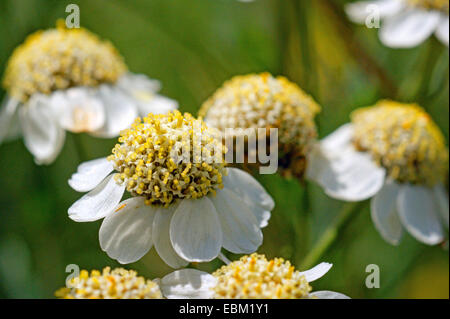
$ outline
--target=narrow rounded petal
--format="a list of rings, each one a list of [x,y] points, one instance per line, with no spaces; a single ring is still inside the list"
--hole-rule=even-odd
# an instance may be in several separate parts
[[[77,87],[62,91],[58,91],[52,94],[50,102],[54,111],[57,115],[60,126],[67,130],[75,133],[86,132],[91,132],[96,130],[103,126],[105,121],[105,116],[103,104],[89,89]]]
[[[145,205],[145,199],[142,197],[135,197],[123,201],[112,214],[108,215],[103,221],[99,231],[100,247],[112,258],[123,264],[131,263],[139,260],[152,248],[152,226],[155,213],[155,209],[149,205]]]
[[[331,197],[347,201],[359,201],[364,200],[373,196],[380,190],[384,183],[385,175],[385,170],[374,163],[370,155],[364,152],[358,152],[350,145],[338,151],[328,153],[325,149],[316,150],[309,161],[315,161],[314,168],[311,168],[308,177],[311,178],[324,188],[325,192]]]
[[[209,261],[217,257],[222,246],[222,231],[217,213],[212,202],[206,197],[195,199],[182,200],[175,212],[170,224],[170,238],[174,249],[179,256],[188,261],[193,262],[202,262]]]
[[[228,175],[223,178],[223,182],[225,187],[231,190],[237,194],[247,202],[257,204],[265,209],[270,211],[274,208],[275,204],[272,198],[258,181],[253,177],[249,174],[240,169],[234,168],[227,168]]]
[[[71,187],[75,190],[79,192],[86,192],[91,190],[97,186],[106,176],[113,171],[112,163],[105,158],[101,158],[82,163],[83,164],[79,165],[76,173],[72,175],[68,182]]]
[[[443,185],[438,185],[434,187],[433,191],[438,208],[445,226],[448,230],[449,226],[449,197],[447,192]]]
[[[122,198],[125,189],[125,185],[118,185],[114,179],[114,173],[103,180],[98,186],[75,202],[68,210],[69,217],[73,220],[79,222],[83,222],[94,221],[103,218],[113,212]]]
[[[262,243],[263,239],[262,233],[258,225],[258,221],[246,203],[230,190],[225,188],[221,190],[218,190],[216,196],[211,196],[210,199],[213,203],[216,209],[220,221],[223,234],[223,247],[229,251],[239,254],[244,253],[250,253],[255,252]]]
[[[129,127],[134,121],[138,115],[137,107],[129,97],[117,88],[106,85],[101,85],[98,90],[98,95],[102,102],[104,107],[106,117],[104,126],[93,132],[93,135],[108,138],[118,136],[121,131]]]
[[[127,73],[121,77],[118,81],[117,86],[126,91],[131,92],[135,90],[141,90],[145,91],[156,92],[161,89],[161,85],[159,81],[148,78],[146,75],[142,74]]]
[[[314,296],[318,298],[319,299],[351,299],[351,298],[343,294],[337,292],[329,291],[318,291],[310,293],[310,296]]]
[[[170,240],[170,222],[172,218],[174,213],[178,206],[177,204],[173,204],[166,208],[158,208],[155,215],[153,222],[152,233],[153,243],[157,252],[163,261],[168,265],[173,268],[181,268],[187,266],[189,262],[181,258],[175,251]]]
[[[429,245],[434,245],[440,243],[444,238],[444,236],[440,221],[437,215],[437,210],[431,190],[425,187],[409,185],[402,185],[399,192],[398,203],[399,216],[404,226],[409,232],[413,236],[418,240]]]
[[[183,269],[172,272],[161,279],[161,289],[164,296],[169,299],[209,299],[213,297],[214,291],[212,290],[217,283],[217,279],[213,276],[207,273],[194,269]]]
[[[142,92],[139,96],[133,96],[138,106],[139,111],[140,115],[145,116],[150,113],[157,114],[164,114],[170,111],[178,108],[178,102],[172,99],[156,94],[149,92]]]
[[[436,35],[439,40],[447,46],[449,46],[449,18],[448,16],[442,18],[436,31]]]
[[[301,272],[300,274],[304,276],[308,282],[311,282],[316,280],[320,278],[326,274],[332,267],[331,263],[322,262],[314,267],[306,271]]]
[[[337,151],[344,147],[347,147],[351,141],[353,137],[354,131],[354,127],[350,122],[341,126],[333,132],[323,139],[321,141],[321,146],[329,152],[333,151]]]
[[[8,135],[11,127],[13,123],[13,120],[16,114],[17,107],[19,106],[20,102],[15,99],[7,97],[6,97],[0,107],[0,144]]]
[[[380,40],[384,45],[395,48],[407,48],[417,46],[429,37],[436,29],[440,20],[440,14],[439,12],[416,9],[410,9],[386,19],[380,30]]]
[[[65,131],[60,127],[50,106],[47,98],[40,96],[33,96],[24,107],[19,110],[20,121],[24,137],[24,141],[27,148],[35,156],[35,161],[39,164],[48,164],[52,163],[60,152],[63,146],[65,138]]]
[[[402,236],[403,231],[401,222],[397,210],[397,199],[399,191],[399,185],[393,182],[389,183],[386,183],[383,187],[371,200],[371,215],[375,226],[383,238],[392,245],[398,245]]]
[[[356,23],[365,23],[368,17],[372,14],[377,13],[380,18],[396,14],[404,7],[402,1],[394,0],[378,0],[374,1],[366,1],[354,2],[349,4],[345,6],[345,10],[350,19],[351,20]]]

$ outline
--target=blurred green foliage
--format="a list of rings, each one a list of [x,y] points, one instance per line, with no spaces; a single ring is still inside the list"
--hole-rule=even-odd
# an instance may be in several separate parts
[[[448,49],[433,39],[414,49],[394,50],[382,46],[378,40],[377,30],[350,24],[343,13],[343,0],[258,0],[252,3],[243,3],[233,0],[79,0],[0,0],[0,75],[4,72],[5,64],[12,51],[29,33],[54,26],[57,18],[66,18],[65,8],[68,3],[78,3],[81,11],[81,25],[114,43],[123,55],[131,70],[161,80],[164,94],[179,101],[182,111],[196,112],[201,104],[223,81],[237,74],[266,71],[287,76],[311,94],[324,108],[317,120],[321,138],[348,120],[349,113],[357,107],[371,104],[384,97],[407,101],[416,101],[426,108],[441,128],[448,141],[449,125],[449,70]],[[80,139],[85,154],[78,154],[73,135],[68,134],[63,151],[53,166],[37,167],[21,140],[0,145],[0,298],[33,298],[52,297],[55,290],[64,285],[66,264],[77,264],[86,269],[119,266],[99,248],[98,233],[100,222],[76,223],[67,218],[67,208],[81,195],[68,188],[67,180],[81,161],[105,156],[112,148],[116,140],[99,140],[83,134]],[[440,247],[426,247],[406,235],[399,247],[393,247],[383,241],[372,224],[366,202],[344,226],[337,239],[320,261],[332,262],[334,266],[327,276],[313,284],[314,289],[336,290],[355,298],[396,298],[449,297],[449,273],[448,252]],[[288,258],[299,268],[305,255],[335,219],[344,203],[329,199],[316,185],[283,179],[275,174],[258,177],[277,202],[269,226],[264,229],[264,243],[259,251],[270,257],[280,256]],[[140,261],[127,266],[150,278],[164,275],[170,271],[153,251]],[[378,264],[381,270],[381,288],[368,290],[365,285],[367,264]],[[215,261],[208,264],[192,266],[210,271],[219,266],[221,262]],[[6,93],[0,90],[0,99]]]

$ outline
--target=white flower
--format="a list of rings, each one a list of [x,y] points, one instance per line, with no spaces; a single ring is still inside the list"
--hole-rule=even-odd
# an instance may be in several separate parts
[[[0,144],[3,140],[12,138],[22,133],[26,145],[38,164],[48,164],[54,161],[64,144],[65,131],[77,133],[85,132],[95,136],[108,138],[118,136],[120,131],[130,126],[138,115],[145,115],[149,113],[164,113],[177,107],[177,102],[155,94],[160,88],[159,83],[144,76],[129,73],[121,57],[110,43],[102,41],[85,29],[69,29],[59,26],[58,28],[36,33],[29,36],[25,42],[15,50],[8,63],[3,84],[8,93],[0,110]]]
[[[395,48],[409,48],[419,45],[434,33],[441,42],[448,46],[449,44],[449,0],[376,0],[374,1],[365,1],[348,4],[346,7],[346,11],[351,20],[357,23],[364,23],[373,16],[379,14],[379,18],[384,19],[379,34],[381,42],[387,46]]]
[[[311,157],[312,164],[308,169],[307,175],[321,185],[329,196],[346,201],[360,201],[371,197],[371,215],[375,226],[385,240],[394,245],[399,244],[404,228],[419,241],[429,245],[438,244],[444,240],[443,224],[448,230],[449,218],[449,201],[443,184],[448,175],[448,153],[443,136],[428,114],[416,105],[403,104],[390,101],[380,101],[376,106],[359,109],[353,113],[351,124],[346,124],[324,139]]]
[[[218,256],[222,247],[234,253],[252,253],[262,244],[263,236],[260,228],[266,226],[274,205],[272,198],[253,177],[241,170],[233,168],[225,168],[223,161],[224,150],[220,141],[215,136],[216,132],[191,116],[174,111],[164,115],[148,115],[142,123],[139,119],[129,130],[122,131],[119,141],[110,157],[82,163],[68,182],[77,191],[90,191],[71,206],[68,212],[71,219],[81,222],[92,221],[104,218],[99,234],[101,248],[111,257],[122,263],[136,262],[154,246],[162,259],[173,268],[185,267],[189,262],[203,262],[212,260]],[[120,202],[126,188],[133,197]],[[198,160],[196,151],[192,144],[199,149],[200,162],[192,161],[193,156]],[[186,143],[190,145],[187,154],[182,153]],[[208,161],[218,157],[218,162]]]
[[[160,285],[162,291],[167,299],[204,299],[208,298],[219,299],[318,299],[350,299],[345,294],[329,291],[321,291],[311,292],[312,288],[309,283],[322,277],[330,270],[332,264],[322,263],[309,270],[302,272],[296,270],[288,261],[278,258],[268,261],[264,255],[252,254],[222,267],[211,275],[195,269],[186,269],[178,270],[162,278]]]

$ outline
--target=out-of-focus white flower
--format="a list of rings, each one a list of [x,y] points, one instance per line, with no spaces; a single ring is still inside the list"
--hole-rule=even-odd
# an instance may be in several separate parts
[[[449,218],[449,204],[448,195],[443,185],[448,175],[448,152],[443,135],[428,114],[416,104],[405,104],[383,100],[374,106],[356,110],[352,115],[352,124],[346,124],[324,139],[314,151],[310,160],[313,164],[308,167],[307,175],[321,185],[329,196],[346,201],[360,201],[371,197],[371,216],[376,228],[384,239],[395,246],[400,242],[404,228],[419,241],[431,245],[438,244],[444,240],[443,224],[448,230]]]
[[[399,48],[409,48],[419,45],[434,33],[441,42],[448,46],[449,44],[449,0],[376,0],[374,1],[365,1],[348,4],[346,7],[346,11],[351,20],[357,23],[367,23],[367,19],[378,18],[383,19],[379,35],[382,43],[388,47]]]
[[[253,177],[241,170],[226,167],[223,159],[225,150],[215,131],[190,115],[174,111],[164,115],[149,115],[141,122],[139,118],[131,128],[122,132],[112,156],[83,163],[69,181],[70,186],[80,192],[90,191],[71,206],[68,212],[71,219],[80,222],[93,221],[104,218],[99,234],[101,248],[111,257],[122,263],[136,262],[149,251],[153,245],[160,256],[172,268],[184,267],[190,262],[203,262],[212,260],[218,256],[222,247],[234,253],[248,253],[256,251],[264,239],[260,228],[267,225],[274,203],[271,197]],[[120,203],[126,188],[132,197]]]
[[[68,283],[70,287],[61,288],[54,293],[56,297],[62,299],[162,299],[163,297],[160,288],[158,279],[154,280],[148,280],[143,277],[137,275],[136,271],[119,268],[111,270],[110,267],[105,267],[102,272],[93,269],[90,273],[86,270],[81,270],[79,276],[72,278]]]
[[[160,88],[159,83],[144,76],[130,73],[116,49],[109,42],[101,41],[98,37],[84,29],[67,29],[61,24],[55,29],[36,32],[28,37],[24,43],[15,50],[8,62],[3,83],[8,93],[0,110],[0,144],[3,140],[12,138],[22,133],[27,147],[34,156],[37,164],[48,164],[54,161],[63,146],[66,130],[75,133],[85,132],[96,136],[108,138],[118,136],[120,131],[130,126],[138,115],[145,115],[149,113],[164,113],[177,107],[177,103],[156,93]]]
[[[241,139],[247,141],[253,139],[257,141],[254,146],[247,142],[243,151],[236,142],[236,153],[240,152],[245,154],[245,165],[257,165],[248,160],[251,156],[260,158],[260,143],[266,144],[267,139],[270,143],[264,148],[262,153],[266,156],[266,148],[273,152],[272,148],[276,147],[278,164],[278,171],[284,176],[293,176],[302,180],[308,161],[307,156],[316,140],[317,133],[314,118],[320,111],[320,106],[296,84],[281,76],[275,77],[265,71],[265,73],[236,76],[223,84],[210,98],[205,101],[200,110],[199,115],[203,117],[207,125],[218,129],[224,138],[231,141]],[[278,129],[277,140],[273,140],[269,129]],[[263,129],[263,136],[257,131]]]
[[[341,299],[350,299],[345,294],[329,291],[321,291],[311,292],[312,288],[309,283],[322,277],[330,270],[332,264],[322,263],[309,270],[301,272],[295,269],[288,261],[278,258],[268,261],[266,257],[255,253],[249,256],[244,256],[240,259],[220,268],[211,275],[195,269],[187,269],[177,270],[161,279],[161,289],[166,298],[173,299],[185,298],[194,299],[204,298],[223,299]]]

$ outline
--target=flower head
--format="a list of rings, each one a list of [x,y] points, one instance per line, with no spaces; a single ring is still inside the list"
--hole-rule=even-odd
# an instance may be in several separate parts
[[[117,144],[113,150],[113,155],[108,158],[120,174],[116,175],[116,182],[125,184],[128,191],[136,196],[145,196],[148,204],[164,204],[166,207],[177,199],[199,198],[213,192],[214,193],[217,188],[223,188],[222,179],[224,172],[224,150],[215,130],[208,128],[202,121],[198,121],[189,114],[183,115],[176,111],[167,115],[156,115],[150,114],[142,120],[137,119],[130,129],[123,131],[119,140],[122,144]]]
[[[387,176],[398,182],[433,186],[438,183],[444,182],[448,172],[448,152],[443,135],[431,118],[422,108],[415,104],[405,104],[384,100],[371,107],[359,109],[352,114],[352,121],[354,128],[353,143],[358,150],[369,152],[377,163],[386,169]]]
[[[137,275],[136,271],[117,268],[111,271],[110,267],[105,267],[102,272],[93,269],[90,274],[87,270],[82,270],[79,276],[71,279],[70,284],[71,288],[62,288],[55,292],[56,297],[64,299],[163,299],[159,285],[155,281],[147,280],[143,277]]]
[[[37,164],[49,164],[54,161],[64,144],[65,131],[76,133],[88,133],[98,137],[115,137],[122,130],[130,126],[139,114],[164,113],[177,107],[177,102],[155,94],[160,88],[159,83],[144,76],[129,73],[123,60],[113,45],[109,42],[101,40],[95,35],[84,29],[65,29],[63,22],[59,22],[57,28],[37,32],[29,36],[13,53],[7,64],[3,84],[8,93],[0,110],[0,142],[13,132],[22,131],[26,146],[34,156]]]
[[[374,1],[363,1],[350,3],[346,7],[346,11],[351,20],[358,23],[365,24],[370,28],[376,27],[380,29],[379,36],[382,43],[388,47],[399,48],[408,48],[417,46],[423,42],[434,33],[441,42],[448,46],[449,44],[449,0],[376,0]],[[383,19],[381,27],[379,25],[379,19]]]
[[[200,110],[199,115],[204,117],[206,124],[219,129],[225,136],[230,135],[236,138],[243,134],[247,134],[249,130],[251,135],[258,135],[257,128],[267,128],[265,136],[257,136],[258,142],[266,140],[270,133],[269,129],[274,128],[278,129],[279,160],[282,174],[302,177],[306,164],[306,156],[317,135],[314,119],[320,108],[311,97],[306,94],[295,84],[283,77],[274,77],[268,73],[263,73],[235,77],[228,81],[205,102]],[[253,152],[252,148],[246,152]]]
[[[269,260],[263,255],[254,253],[243,257],[220,268],[211,275],[192,269],[185,269],[173,272],[162,279],[161,284],[161,289],[168,298],[177,298],[188,297],[222,299],[297,299],[320,298],[330,298],[339,299],[348,297],[341,294],[329,291],[323,291],[311,292],[312,288],[309,283],[320,278],[328,272],[333,265],[326,263],[322,263],[311,269],[303,272],[298,271],[290,262],[280,258]]]
[[[104,83],[114,83],[126,72],[127,68],[118,52],[110,42],[100,40],[97,36],[82,28],[66,29],[63,21],[59,21],[57,28],[44,31],[38,31],[28,36],[24,43],[15,49],[7,64],[3,85],[8,91],[10,96],[22,102],[26,102],[35,93],[49,94],[54,91],[66,89],[71,87],[84,86],[94,87]]]
[[[213,130],[208,128],[201,120],[196,120],[189,114],[183,114],[176,111],[163,115],[148,115],[143,121],[139,120],[129,129],[123,132],[111,156],[83,163],[68,182],[77,191],[90,191],[69,208],[69,217],[76,221],[92,221],[104,218],[99,234],[101,247],[111,257],[122,263],[129,263],[139,260],[154,245],[158,253],[167,264],[175,268],[184,267],[190,262],[210,261],[218,256],[222,247],[234,253],[252,253],[261,245],[263,236],[260,228],[267,225],[274,202],[261,185],[250,175],[238,169],[224,167],[224,147]],[[120,202],[126,188],[133,197]]]
[[[426,244],[433,245],[442,242],[444,238],[443,226],[448,228],[449,216],[448,195],[443,185],[448,173],[448,152],[442,133],[426,112],[416,104],[406,104],[390,101],[380,101],[374,106],[358,109],[352,115],[352,122],[344,125],[323,140],[311,155],[311,161],[316,164],[309,167],[308,176],[319,183],[331,197],[348,201],[358,201],[371,198],[371,215],[376,227],[384,239],[394,245],[399,244],[404,228],[418,240]]]

